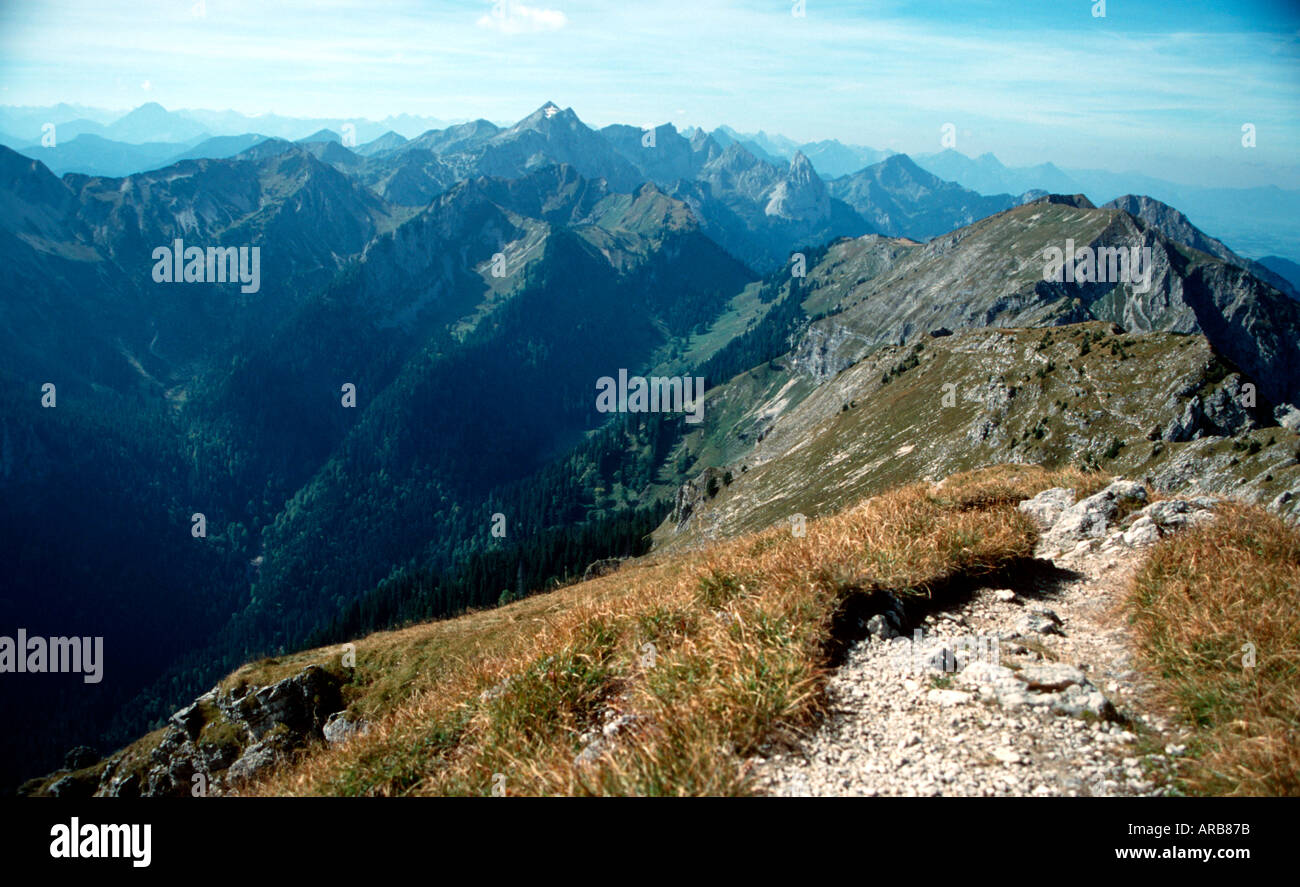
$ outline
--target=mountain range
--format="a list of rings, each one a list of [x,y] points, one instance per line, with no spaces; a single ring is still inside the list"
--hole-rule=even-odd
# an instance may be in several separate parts
[[[3,716],[45,726],[5,737],[6,784],[55,765],[62,746],[123,744],[240,663],[395,625],[491,606],[581,576],[591,563],[693,542],[707,512],[726,530],[765,519],[764,505],[807,493],[810,511],[890,479],[889,456],[916,454],[908,476],[995,461],[1088,459],[1146,471],[1167,486],[1226,483],[1294,512],[1292,456],[1300,396],[1300,304],[1283,263],[1247,260],[1158,199],[1129,194],[1101,207],[1077,193],[977,193],[895,153],[828,180],[814,162],[835,152],[733,133],[590,126],[550,102],[510,127],[476,119],[416,133],[378,132],[354,150],[328,125],[290,139],[175,129],[192,142],[158,168],[117,176],[53,171],[33,155],[0,147],[0,256],[10,275],[0,314],[0,528],[13,563],[0,618],[34,633],[103,635],[113,666],[101,687],[40,680],[0,699]],[[596,379],[621,374],[705,378],[709,391],[701,426],[672,411],[606,415],[594,401]],[[187,248],[258,249],[261,285],[252,293],[195,265],[178,280],[159,280],[158,251]],[[1145,278],[1051,278],[1045,254],[1067,246],[1144,257]],[[931,412],[945,382],[960,391],[959,419]],[[1253,434],[1275,440],[1241,456],[1211,448]],[[95,145],[89,132],[49,150]],[[58,405],[41,406],[53,384]]]
[[[149,102],[125,114],[64,104],[50,107],[0,107],[0,143],[43,162],[56,173],[77,172],[90,175],[122,176],[168,165],[183,158],[226,158],[263,139],[311,142],[331,139],[367,157],[393,149],[412,139],[435,154],[454,153],[457,139],[512,127],[481,120],[466,123],[407,115],[391,116],[379,121],[288,117],[273,114],[247,115],[231,111],[168,110]],[[1092,169],[1064,169],[1050,162],[1022,167],[1006,167],[990,152],[971,158],[949,147],[934,154],[917,154],[911,159],[924,171],[987,197],[1033,193],[1083,193],[1099,205],[1129,194],[1143,194],[1176,207],[1247,256],[1291,262],[1300,261],[1300,231],[1291,212],[1297,193],[1284,187],[1230,188],[1176,183],[1147,175]],[[800,143],[776,133],[741,133],[725,125],[708,132],[693,127],[680,133],[688,142],[707,134],[721,150],[738,144],[744,152],[771,166],[784,167],[799,153],[827,181],[858,173],[896,153],[830,139]],[[410,198],[448,184],[445,171],[412,157],[400,173],[389,171],[400,190],[411,179]],[[627,129],[639,135],[643,128],[614,125],[600,131],[627,143]],[[43,125],[54,124],[58,138],[52,147],[42,145]],[[669,173],[660,153],[654,162],[659,174]]]

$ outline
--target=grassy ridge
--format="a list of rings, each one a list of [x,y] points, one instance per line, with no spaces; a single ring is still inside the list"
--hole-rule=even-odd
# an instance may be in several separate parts
[[[956,476],[939,486],[915,483],[808,524],[805,537],[795,537],[786,523],[699,552],[636,565],[602,578],[487,612],[370,637],[358,642],[352,708],[372,722],[370,733],[338,748],[316,748],[247,794],[487,795],[495,786],[509,794],[732,795],[748,792],[742,760],[773,734],[808,724],[818,711],[834,614],[848,596],[885,588],[904,594],[927,594],[955,579],[997,571],[1031,555],[1036,533],[1014,504],[1049,486],[1066,485],[1086,492],[1105,481],[1101,476],[1012,465]],[[317,651],[236,672],[229,680],[270,679],[335,651]],[[617,716],[624,726],[578,764],[574,759],[604,723]]]

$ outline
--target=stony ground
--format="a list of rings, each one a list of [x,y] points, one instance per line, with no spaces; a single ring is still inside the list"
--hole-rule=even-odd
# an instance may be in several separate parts
[[[1044,796],[1151,795],[1166,794],[1182,748],[1168,718],[1149,701],[1150,691],[1133,665],[1127,625],[1120,608],[1127,582],[1153,540],[1209,513],[1207,499],[1158,503],[1120,519],[1125,497],[1145,503],[1145,491],[1121,484],[1076,505],[1068,491],[1050,491],[1021,506],[1045,529],[1037,568],[1023,571],[1010,588],[981,588],[949,608],[932,610],[918,626],[906,626],[875,619],[870,636],[854,645],[827,685],[829,716],[811,736],[747,761],[757,791],[770,795],[1040,795]]]

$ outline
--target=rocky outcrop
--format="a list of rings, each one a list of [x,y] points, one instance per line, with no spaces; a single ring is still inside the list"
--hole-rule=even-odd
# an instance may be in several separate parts
[[[1042,536],[1041,546],[1048,551],[1065,551],[1104,537],[1111,524],[1119,517],[1121,508],[1136,503],[1144,504],[1147,500],[1146,489],[1140,484],[1132,481],[1116,480],[1105,489],[1064,509]],[[1049,510],[1062,501],[1061,490],[1051,490],[1050,506],[1039,506]],[[1021,508],[1029,514],[1036,506],[1026,505]],[[1036,503],[1040,497],[1036,497],[1030,503]]]
[[[311,666],[294,676],[265,687],[238,689],[215,697],[215,704],[229,720],[246,728],[253,739],[260,739],[273,730],[282,728],[295,735],[319,739],[324,724],[330,715],[342,708],[338,678],[318,666]]]
[[[828,380],[846,368],[853,365],[860,356],[861,337],[845,327],[830,323],[825,325],[809,327],[801,337],[791,353],[791,363],[795,369],[808,375],[819,383]]]
[[[97,766],[91,750],[77,749],[69,755],[68,768],[81,764],[75,773],[47,778],[45,793],[61,797],[109,796],[114,797],[151,797],[214,794],[267,772],[296,750],[314,742],[338,743],[365,731],[365,722],[348,719],[342,712],[341,680],[334,674],[314,664],[295,675],[265,686],[215,687],[170,717],[159,742],[146,752],[136,745],[115,754]]]
[[[1039,494],[1032,499],[1020,503],[1019,510],[1029,516],[1041,531],[1050,529],[1067,509],[1076,503],[1075,491],[1062,488],[1052,488]]]
[[[1147,504],[1147,491],[1140,483],[1118,479],[1096,494],[1075,503],[1073,491],[1060,488],[1048,489],[1018,506],[1042,531],[1039,550],[1050,555],[1099,547],[1102,551],[1119,546],[1134,548],[1152,544],[1165,535],[1211,519],[1217,502],[1210,497],[1174,498]]]
[[[1300,409],[1288,404],[1278,406],[1275,410],[1274,417],[1280,426],[1291,432],[1300,433]]]
[[[1147,196],[1125,195],[1104,204],[1102,208],[1113,208],[1122,210],[1159,231],[1170,239],[1249,271],[1253,275],[1293,298],[1299,296],[1293,286],[1282,277],[1260,263],[1239,256],[1222,242],[1206,234],[1194,226],[1185,215],[1173,207]]]
[[[1226,377],[1220,385],[1203,399],[1198,395],[1193,395],[1185,404],[1182,412],[1168,423],[1160,433],[1161,439],[1172,442],[1184,442],[1207,436],[1230,436],[1256,429],[1258,425],[1251,409],[1244,405],[1249,401],[1244,388],[1245,382],[1240,374],[1234,373]]]
[[[726,472],[709,466],[693,479],[685,483],[678,489],[671,518],[672,525],[678,530],[682,530],[698,510],[701,504],[715,497],[726,482]]]
[[[598,560],[593,562],[586,567],[582,576],[582,581],[587,581],[616,572],[627,558],[617,557]]]

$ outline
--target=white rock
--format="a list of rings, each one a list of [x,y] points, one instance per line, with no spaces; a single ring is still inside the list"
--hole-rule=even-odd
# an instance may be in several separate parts
[[[972,694],[962,691],[943,689],[932,689],[926,694],[927,701],[943,706],[956,705],[964,704],[970,701]]]
[[[1040,530],[1047,530],[1054,525],[1067,508],[1075,503],[1075,493],[1072,489],[1054,488],[1042,492],[1031,499],[1020,502],[1017,508],[1035,522]]]
[[[1019,763],[1021,759],[1020,755],[1010,748],[1000,747],[992,751],[992,756],[1003,763],[1010,764]]]
[[[1141,547],[1152,544],[1160,539],[1159,528],[1151,517],[1146,514],[1137,519],[1123,535],[1123,542],[1131,547]]]

